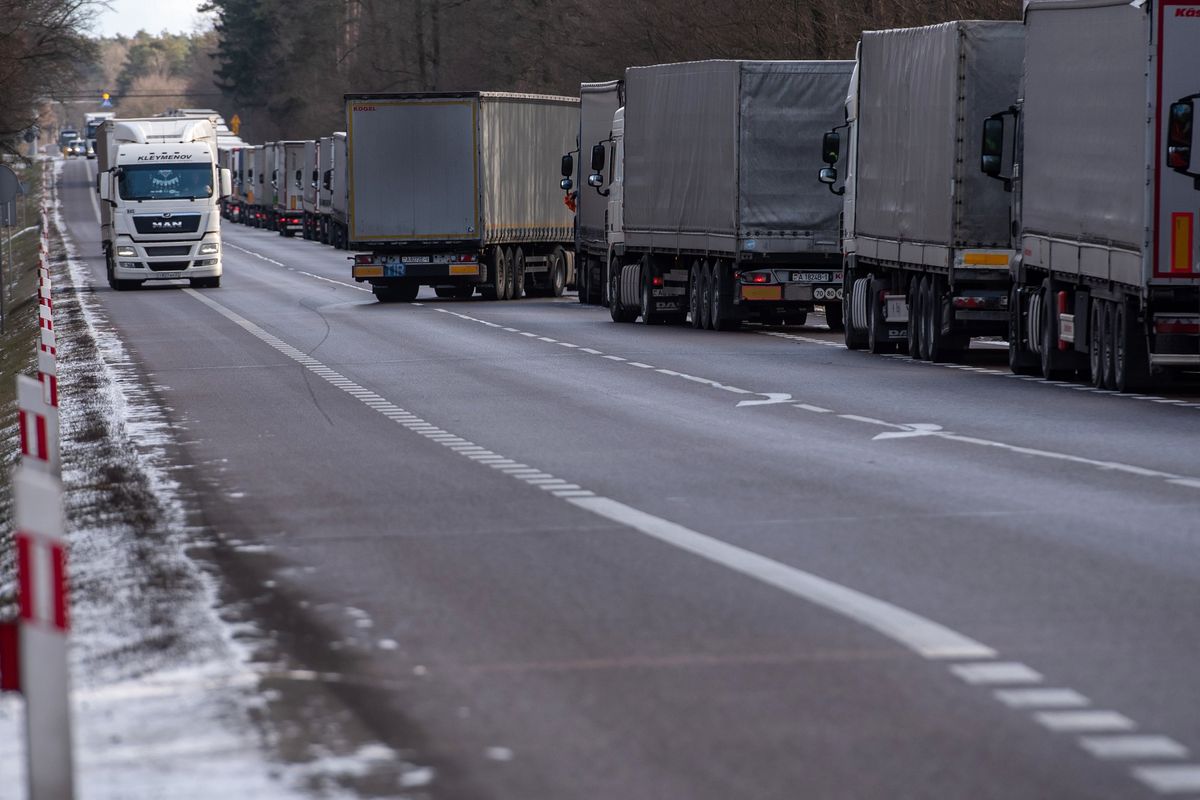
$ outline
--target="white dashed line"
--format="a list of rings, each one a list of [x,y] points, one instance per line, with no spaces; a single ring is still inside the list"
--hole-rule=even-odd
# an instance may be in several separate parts
[[[1135,723],[1127,717],[1115,711],[1101,710],[1079,710],[1077,711],[1049,711],[1034,713],[1035,720],[1047,728],[1055,732],[1084,733],[1092,732],[1099,733],[1131,730],[1136,727]]]
[[[993,663],[953,665],[950,670],[969,685],[1006,685],[1040,683],[1043,679],[1040,674],[1025,664],[1014,662],[991,662]]]
[[[1086,736],[1080,738],[1080,745],[1096,758],[1113,760],[1124,759],[1163,759],[1182,758],[1187,755],[1187,748],[1178,742],[1166,736],[1150,735],[1115,735],[1111,736]]]
[[[996,690],[994,694],[999,701],[1010,708],[1019,709],[1054,709],[1086,707],[1090,704],[1088,699],[1074,690],[1062,688],[1028,688],[1026,689],[1008,689]]]
[[[1133,770],[1135,777],[1154,790],[1166,794],[1178,794],[1196,792],[1200,792],[1200,764],[1188,764],[1186,765],[1161,765],[1138,767]]]

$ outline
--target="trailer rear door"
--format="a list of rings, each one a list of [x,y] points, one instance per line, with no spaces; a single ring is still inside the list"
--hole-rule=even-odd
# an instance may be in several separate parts
[[[1193,281],[1200,277],[1199,236],[1200,191],[1196,191],[1192,177],[1167,168],[1166,159],[1170,107],[1174,102],[1200,94],[1200,2],[1182,2],[1163,0],[1157,9],[1154,42],[1157,65],[1155,84],[1156,148],[1153,158],[1155,176],[1154,217],[1157,223],[1154,233],[1154,278]],[[1200,169],[1200,152],[1192,155],[1192,171]]]

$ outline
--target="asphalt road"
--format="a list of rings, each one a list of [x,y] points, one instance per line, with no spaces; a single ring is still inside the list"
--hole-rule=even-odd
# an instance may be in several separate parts
[[[1200,406],[1187,393],[1131,398],[1006,375],[1001,350],[979,350],[964,369],[844,351],[815,314],[807,328],[720,333],[611,323],[606,312],[567,300],[439,301],[426,289],[416,304],[382,305],[349,278],[345,252],[228,224],[222,288],[198,291],[174,287],[115,294],[106,287],[84,161],[64,170],[65,216],[111,317],[178,427],[178,458],[206,525],[238,540],[269,547],[269,556],[226,557],[219,565],[232,592],[255,592],[245,614],[274,637],[290,664],[344,676],[343,701],[380,739],[435,769],[435,798],[1125,798],[1200,795]]]

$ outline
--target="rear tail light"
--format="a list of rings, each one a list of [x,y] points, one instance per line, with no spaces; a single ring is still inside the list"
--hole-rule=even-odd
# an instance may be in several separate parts
[[[768,271],[758,271],[754,272],[745,272],[740,274],[740,279],[743,284],[753,284],[757,285],[774,283],[774,277],[772,273]]]
[[[370,254],[356,254],[354,257],[354,263],[358,265],[371,265],[374,257]]]
[[[651,277],[651,286],[654,288],[659,288],[663,287],[664,283],[662,276],[656,276]]]
[[[1161,335],[1200,335],[1200,318],[1192,317],[1164,317],[1155,317],[1154,324],[1154,333]]]

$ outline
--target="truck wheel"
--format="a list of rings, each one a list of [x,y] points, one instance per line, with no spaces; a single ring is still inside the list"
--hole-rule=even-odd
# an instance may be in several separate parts
[[[691,326],[695,329],[703,329],[702,299],[703,265],[701,261],[697,259],[693,263],[689,271],[689,291],[688,300]]]
[[[838,304],[828,304],[824,306],[825,316],[828,328],[832,332],[841,332],[845,329],[844,320],[844,306],[839,302]],[[804,324],[802,321],[797,324]]]
[[[907,296],[908,308],[907,337],[906,341],[908,355],[912,358],[920,361],[922,345],[921,307],[923,302],[922,280],[914,276],[910,283]]]
[[[511,299],[519,299],[523,297],[525,293],[526,273],[526,261],[524,252],[522,248],[518,247],[513,252],[510,268],[512,272],[512,288]]]
[[[856,287],[859,287],[858,292],[864,292],[860,285],[861,281],[848,275],[843,287],[844,331],[844,342],[847,350],[860,350],[867,346],[867,339],[866,332],[856,327],[854,309],[859,302],[864,299],[856,294]]]
[[[941,280],[936,277],[930,277],[926,285],[926,291],[922,305],[924,343],[926,359],[934,363],[946,361],[949,349],[947,341],[942,331]]]
[[[711,311],[712,307],[711,298],[712,289],[711,282],[711,274],[707,262],[700,262],[699,302],[700,308],[700,328],[711,331]]]
[[[1103,301],[1092,297],[1090,307],[1088,341],[1089,347],[1089,358],[1090,380],[1093,387],[1104,388],[1104,343],[1105,339]]]
[[[610,316],[613,321],[619,323],[633,323],[637,318],[640,309],[635,307],[631,308],[627,307],[622,303],[620,282],[623,269],[617,270],[618,265],[614,263],[609,289],[609,304]]]
[[[887,352],[892,348],[886,337],[880,296],[884,288],[883,281],[874,279],[869,282],[867,302],[868,329],[867,334],[867,349],[874,354],[881,354]]]
[[[551,255],[547,285],[548,294],[552,297],[562,297],[566,286],[566,255],[561,248],[556,248]]]
[[[499,299],[504,300],[512,300],[514,287],[513,272],[513,254],[511,248],[502,248],[499,250],[498,263],[498,280],[502,281],[498,290]]]
[[[1026,350],[1022,348],[1021,327],[1020,323],[1023,310],[1021,306],[1021,295],[1018,287],[1014,285],[1010,291],[1009,304],[1008,337],[1008,361],[1010,369],[1014,374],[1023,375],[1035,375],[1039,367],[1038,361]]]
[[[728,273],[720,260],[715,260],[713,266],[710,282],[710,300],[711,304],[710,319],[711,329],[719,331],[735,330],[740,327],[740,321],[732,316],[731,301],[732,288],[729,284]]]
[[[1150,382],[1149,361],[1145,337],[1141,335],[1135,320],[1135,313],[1127,302],[1123,301],[1115,305],[1115,321],[1113,363],[1114,388],[1121,393],[1137,391],[1145,387]]]

